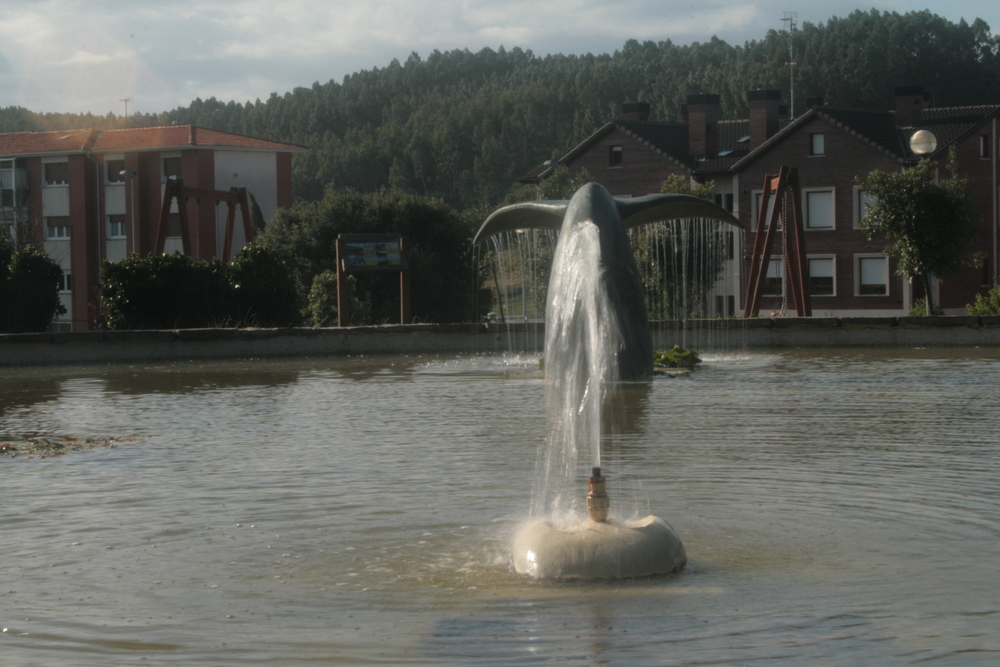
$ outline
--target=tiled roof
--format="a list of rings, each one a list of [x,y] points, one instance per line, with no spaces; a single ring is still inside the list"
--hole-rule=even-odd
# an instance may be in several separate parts
[[[918,127],[901,129],[901,141],[908,159],[917,159],[909,150],[909,139],[916,130],[923,129],[932,132],[937,140],[938,149],[929,157],[937,158],[946,153],[950,146],[964,140],[991,119],[1000,115],[1000,105],[981,105],[977,106],[930,108],[922,110]]]
[[[89,130],[69,130],[61,131],[0,133],[0,155],[7,156],[20,156],[31,155],[76,153],[92,149],[93,141],[96,133]]]
[[[667,160],[695,174],[708,176],[742,169],[796,131],[801,126],[818,118],[859,139],[901,163],[912,161],[917,158],[909,149],[909,138],[917,129],[927,129],[936,136],[938,148],[930,158],[939,158],[953,145],[964,140],[994,117],[1000,117],[1000,104],[963,107],[931,108],[923,109],[919,126],[902,128],[896,125],[895,112],[821,107],[812,108],[795,120],[783,119],[779,122],[779,131],[751,152],[749,144],[750,124],[749,119],[721,120],[717,124],[718,155],[696,160],[689,153],[688,125],[681,123],[618,120],[608,123],[563,156],[559,161],[566,163],[582,153],[608,132],[615,129],[627,134]],[[546,162],[522,177],[521,182],[536,182],[545,177],[556,163]]]
[[[95,145],[95,150],[104,152],[152,149],[202,147],[233,147],[240,148],[303,151],[308,149],[302,146],[266,140],[189,125],[166,126],[109,130],[101,133]]]
[[[694,162],[689,153],[688,127],[685,123],[667,122],[617,120],[614,124],[622,131],[679,166],[689,169],[694,166]]]
[[[101,152],[147,150],[200,147],[213,148],[233,148],[298,152],[307,151],[307,147],[261,139],[187,125],[137,128],[104,131],[80,130],[33,132],[0,133],[0,156],[18,156],[69,153],[88,151]]]
[[[895,123],[894,113],[886,111],[871,111],[820,107],[816,109],[818,115],[834,125],[897,159],[903,158],[905,153],[899,130]]]

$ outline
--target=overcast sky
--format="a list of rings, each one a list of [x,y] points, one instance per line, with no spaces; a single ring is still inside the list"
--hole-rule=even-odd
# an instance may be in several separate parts
[[[687,44],[717,36],[733,45],[763,37],[769,29],[788,28],[782,20],[788,10],[797,11],[797,22],[823,23],[832,16],[846,16],[856,9],[906,12],[927,9],[952,21],[983,18],[995,32],[1000,31],[1000,0],[878,0],[862,6],[846,0],[613,0],[155,0],[0,0],[0,107],[16,105],[40,112],[125,113],[123,98],[130,97],[128,112],[158,112],[189,104],[196,97],[246,102],[321,81],[338,80],[355,71],[386,67],[394,57],[404,62],[412,51],[424,58],[434,50],[522,47],[540,55],[551,53],[611,53],[631,38]]]

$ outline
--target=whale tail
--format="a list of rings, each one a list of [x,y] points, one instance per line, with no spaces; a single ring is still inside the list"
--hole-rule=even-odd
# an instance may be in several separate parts
[[[743,229],[742,223],[728,212],[711,202],[691,195],[669,194],[656,194],[632,199],[614,199],[623,224],[626,229],[644,224],[688,218],[715,219]],[[570,200],[547,200],[519,203],[500,208],[486,219],[474,238],[473,243],[479,243],[499,233],[529,228],[560,230]]]

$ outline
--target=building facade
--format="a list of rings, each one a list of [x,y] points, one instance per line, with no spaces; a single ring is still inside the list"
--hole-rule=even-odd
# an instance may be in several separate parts
[[[557,161],[574,171],[582,168],[617,196],[630,197],[659,192],[662,182],[675,174],[691,181],[714,181],[717,203],[735,214],[745,225],[737,258],[715,290],[715,315],[729,316],[742,311],[757,215],[765,176],[776,175],[782,166],[797,169],[805,240],[807,282],[814,316],[890,316],[907,314],[914,300],[922,295],[922,287],[896,275],[895,261],[883,255],[884,239],[869,240],[857,227],[865,212],[866,196],[859,184],[872,170],[901,171],[921,158],[910,149],[910,138],[921,128],[934,134],[937,147],[925,156],[938,163],[939,177],[945,178],[949,149],[957,150],[959,174],[969,179],[970,192],[983,225],[977,246],[986,259],[982,264],[934,283],[934,300],[948,314],[965,314],[965,305],[997,283],[1000,201],[997,127],[1000,105],[947,108],[928,107],[925,91],[919,86],[897,86],[894,109],[881,111],[842,109],[824,106],[820,98],[809,99],[807,111],[794,120],[787,117],[777,91],[759,90],[748,93],[749,119],[721,120],[718,95],[689,95],[679,123],[648,121],[649,105],[624,105],[622,117],[605,125]],[[761,311],[781,311],[785,304],[781,258],[772,255]],[[543,178],[556,164],[548,162],[521,179],[528,183]]]
[[[99,280],[100,265],[103,260],[118,261],[133,253],[144,255],[154,250],[167,179],[182,178],[184,185],[212,191],[244,186],[252,194],[266,220],[292,203],[291,155],[308,150],[304,147],[190,126],[179,125],[102,131],[80,130],[0,134],[0,229],[15,245],[27,242],[39,244],[64,270],[59,294],[67,312],[53,326],[65,330],[85,330],[90,327],[90,313]],[[191,235],[191,254],[202,260],[221,254],[227,209],[208,198],[190,199],[185,204]],[[176,199],[171,205],[165,253],[182,249]],[[238,226],[233,240],[236,248],[244,246],[243,230]]]

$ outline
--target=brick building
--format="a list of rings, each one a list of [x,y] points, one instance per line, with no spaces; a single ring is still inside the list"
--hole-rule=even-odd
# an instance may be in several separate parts
[[[16,244],[29,241],[37,243],[65,270],[59,293],[68,313],[55,323],[57,329],[87,330],[88,326],[88,303],[99,280],[100,263],[105,259],[117,261],[132,253],[147,254],[154,249],[166,181],[180,176],[186,186],[215,190],[244,187],[253,195],[266,220],[277,210],[292,205],[291,156],[307,148],[191,126],[182,125],[102,131],[82,130],[0,133],[0,231]],[[188,199],[186,213],[191,228],[191,254],[203,260],[220,255],[227,210],[213,201]],[[175,200],[164,252],[182,249]],[[242,230],[237,226],[234,242],[236,249],[244,244]]]
[[[938,162],[941,174],[951,146],[957,147],[960,173],[969,178],[971,194],[984,224],[978,246],[987,258],[983,265],[935,283],[935,301],[949,314],[962,314],[975,295],[997,284],[998,234],[1000,227],[997,126],[1000,104],[941,109],[928,106],[924,90],[918,86],[897,86],[895,109],[880,111],[840,109],[824,106],[821,99],[810,99],[807,111],[793,121],[785,114],[778,91],[761,90],[748,93],[749,119],[720,119],[718,95],[689,95],[680,122],[650,122],[648,104],[625,104],[621,118],[608,123],[557,161],[572,170],[585,169],[616,196],[630,197],[656,193],[667,176],[678,175],[693,181],[715,181],[716,202],[734,213],[747,227],[741,250],[715,291],[716,314],[731,315],[741,311],[764,175],[777,173],[781,166],[796,167],[799,178],[808,276],[813,312],[815,316],[905,315],[920,291],[895,273],[894,262],[882,254],[883,240],[870,241],[857,228],[865,206],[865,196],[856,183],[873,170],[898,171],[919,159],[909,148],[910,137],[919,129],[931,131],[938,145],[927,157]],[[769,295],[762,300],[762,311],[779,309],[782,277],[780,261],[771,261],[767,283]],[[547,162],[522,179],[527,183],[543,178],[556,165]]]

